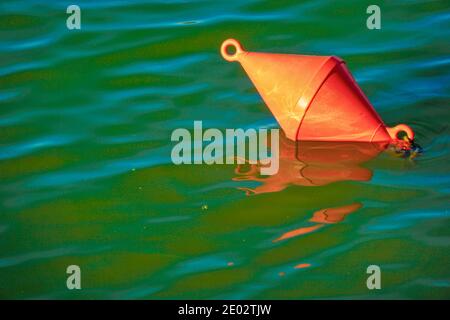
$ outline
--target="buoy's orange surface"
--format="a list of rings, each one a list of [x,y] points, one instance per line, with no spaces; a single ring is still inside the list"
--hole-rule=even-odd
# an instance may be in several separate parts
[[[247,52],[237,40],[229,39],[224,41],[221,47],[221,55],[228,61],[239,61],[288,138],[292,140],[315,141],[377,142],[389,142],[397,139],[400,132],[405,132],[409,140],[414,140],[414,132],[409,126],[402,124],[390,128],[385,125],[349,72],[343,60],[334,56],[317,56]],[[233,54],[229,53],[230,46],[236,50]]]

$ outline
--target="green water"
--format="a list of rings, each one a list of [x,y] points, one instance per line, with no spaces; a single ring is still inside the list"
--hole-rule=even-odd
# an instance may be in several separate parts
[[[66,29],[66,1],[3,1],[0,5],[0,298],[57,299],[267,298],[277,299],[332,298],[450,298],[449,129],[450,76],[449,69],[450,12],[446,1],[378,1],[382,14],[382,30],[367,30],[365,10],[373,1],[174,1],[164,2],[76,1],[82,12],[82,30]],[[310,165],[286,159],[277,176],[258,182],[235,165],[174,165],[171,161],[171,132],[178,127],[193,128],[193,120],[202,120],[205,128],[277,128],[277,124],[239,65],[222,60],[218,50],[223,39],[237,37],[250,51],[334,55],[342,57],[386,124],[408,123],[414,130],[424,153],[414,159],[402,159],[385,152],[368,161],[350,165]],[[382,273],[382,290],[368,290],[366,267],[372,264],[380,266]],[[70,291],[66,286],[66,267],[80,265],[82,289]],[[297,235],[279,240],[285,233],[300,229]],[[352,179],[354,171],[361,174],[365,179]]]

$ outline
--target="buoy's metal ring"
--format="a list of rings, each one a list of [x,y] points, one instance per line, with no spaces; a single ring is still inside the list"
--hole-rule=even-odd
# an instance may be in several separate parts
[[[405,132],[409,140],[412,141],[414,140],[414,133],[413,131],[408,125],[404,124],[400,124],[393,127],[392,128],[386,127],[387,131],[392,139],[394,140],[399,139],[397,135],[401,132]]]
[[[238,60],[239,56],[240,55],[245,52],[240,43],[240,42],[235,39],[227,39],[222,43],[221,48],[221,54],[225,60],[232,62]],[[235,53],[233,54],[229,54],[227,50],[230,46],[235,48]]]

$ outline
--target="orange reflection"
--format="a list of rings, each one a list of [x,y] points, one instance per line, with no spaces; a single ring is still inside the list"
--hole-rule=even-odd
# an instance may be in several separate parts
[[[355,203],[353,204],[339,207],[323,209],[315,212],[312,218],[308,221],[313,222],[327,224],[337,223],[343,221],[346,215],[356,211],[362,207],[362,203]]]
[[[362,207],[362,203],[354,203],[354,204],[338,207],[322,209],[314,212],[313,217],[308,221],[318,223],[312,226],[304,227],[289,231],[272,241],[277,242],[283,240],[310,233],[322,227],[326,224],[332,224],[340,222],[344,220],[347,215],[356,211]]]
[[[236,175],[232,180],[237,181],[255,181],[261,184],[254,188],[237,188],[246,191],[246,195],[276,192],[282,191],[290,185],[307,186],[321,186],[340,181],[367,181],[371,179],[373,173],[370,169],[362,167],[361,165],[377,156],[388,147],[388,143],[339,142],[329,142],[291,141],[282,134],[280,138],[279,149],[279,169],[276,174],[269,176],[261,176],[261,164],[252,164],[238,165],[235,170]],[[308,226],[304,226],[284,233],[272,241],[277,242],[308,234],[316,231],[329,224],[334,224],[343,221],[347,215],[356,211],[363,206],[360,202],[347,205],[327,208],[315,211],[308,222],[313,224]],[[298,268],[306,267],[306,265],[299,264]]]
[[[319,224],[312,226],[308,227],[304,227],[293,230],[285,233],[278,238],[272,241],[275,242],[276,242],[294,237],[305,234],[310,233],[318,229],[323,226],[320,224]]]
[[[375,157],[387,147],[387,144],[354,142],[321,142],[299,141],[295,142],[288,139],[283,135],[280,135],[279,154],[279,168],[278,173],[270,176],[261,176],[260,172],[261,164],[252,164],[238,165],[235,170],[236,177],[232,179],[236,181],[256,181],[262,184],[253,189],[249,188],[238,188],[247,192],[247,195],[282,191],[290,185],[309,186],[321,186],[340,181],[367,181],[371,179],[372,175],[372,171],[359,165]]]
[[[297,265],[293,267],[296,269],[298,269],[307,268],[311,266],[311,264],[307,263],[299,263],[301,264],[297,264]]]

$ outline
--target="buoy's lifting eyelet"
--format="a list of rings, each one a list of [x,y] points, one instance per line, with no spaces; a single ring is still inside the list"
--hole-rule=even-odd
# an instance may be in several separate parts
[[[391,128],[388,127],[387,130],[390,136],[393,140],[397,140],[399,139],[398,134],[401,132],[405,132],[409,141],[413,141],[414,139],[414,133],[413,131],[408,125],[404,124],[400,124],[396,126]]]
[[[238,59],[240,54],[241,54],[246,51],[244,51],[240,42],[234,39],[227,39],[222,43],[221,48],[221,53],[224,59],[231,62],[239,60]],[[235,52],[233,54],[229,54],[228,51],[227,51],[229,47],[233,47],[235,48]]]

